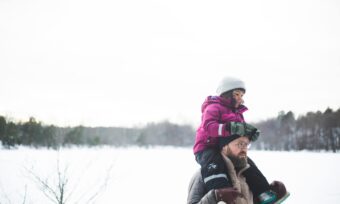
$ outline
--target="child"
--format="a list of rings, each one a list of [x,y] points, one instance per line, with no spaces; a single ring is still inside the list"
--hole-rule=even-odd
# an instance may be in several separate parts
[[[201,124],[197,130],[196,135],[196,140],[193,148],[196,160],[201,166],[201,171],[203,180],[208,191],[212,189],[216,189],[232,187],[230,180],[228,177],[225,162],[220,154],[220,150],[227,142],[231,138],[237,135],[244,135],[249,137],[251,141],[256,140],[259,134],[258,130],[245,122],[243,114],[247,109],[243,104],[243,100],[242,98],[246,90],[244,82],[238,79],[229,77],[224,77],[218,86],[217,91],[217,96],[208,96],[204,102],[201,109],[202,113]],[[247,162],[250,163],[250,167],[242,173],[246,179],[248,185],[254,196],[254,200],[258,200],[262,204],[274,203],[277,198],[275,194],[270,191],[269,184],[265,177],[262,174],[251,162]]]

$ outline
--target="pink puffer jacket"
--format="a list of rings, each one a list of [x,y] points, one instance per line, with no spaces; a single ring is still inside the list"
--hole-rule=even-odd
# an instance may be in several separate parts
[[[228,130],[226,130],[226,123],[233,122],[245,122],[243,114],[248,109],[243,104],[236,109],[232,107],[231,103],[232,103],[231,99],[227,99],[217,96],[208,96],[202,105],[202,114],[201,123],[196,132],[196,136],[195,143],[193,148],[194,154],[195,154],[210,147],[217,147],[218,137],[228,137],[230,134]]]

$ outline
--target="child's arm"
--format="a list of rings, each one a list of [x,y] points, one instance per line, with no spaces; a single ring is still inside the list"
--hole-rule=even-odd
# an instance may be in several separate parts
[[[211,105],[207,107],[203,113],[202,118],[202,126],[209,136],[214,137],[224,136],[225,137],[230,135],[229,128],[229,124],[227,123],[222,123],[221,121],[221,117],[220,112],[217,106]]]
[[[260,133],[258,129],[244,122],[238,122],[228,121],[226,122],[221,120],[221,115],[219,110],[217,106],[211,105],[207,107],[203,113],[202,118],[202,126],[207,133],[210,137],[227,137],[231,135],[245,135],[249,137],[251,141],[256,141],[259,136]]]

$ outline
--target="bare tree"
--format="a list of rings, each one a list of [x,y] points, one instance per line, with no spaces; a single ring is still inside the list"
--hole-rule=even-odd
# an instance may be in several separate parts
[[[1,184],[0,187],[0,191],[1,189],[0,195],[2,195],[1,198],[3,198],[7,201],[1,200],[0,199],[0,204],[6,204],[4,203],[12,204],[12,203],[7,194],[4,190],[3,186]],[[23,198],[22,204],[25,204],[26,203],[27,189],[27,185],[25,185],[25,188]]]
[[[51,182],[52,178],[44,178],[36,173],[33,169],[25,168],[25,169],[29,174],[33,180],[38,186],[40,190],[45,196],[47,198],[53,203],[58,204],[64,204],[68,203],[71,199],[76,201],[71,203],[90,203],[90,202],[94,203],[96,198],[105,190],[110,180],[110,176],[114,163],[112,163],[106,171],[106,176],[102,177],[103,179],[102,183],[94,190],[92,185],[91,188],[87,189],[86,192],[81,193],[78,199],[74,198],[76,197],[75,192],[79,193],[78,189],[77,189],[79,185],[81,180],[86,180],[82,176],[84,175],[84,171],[79,173],[80,176],[77,181],[75,186],[71,189],[69,183],[70,179],[68,173],[69,165],[65,166],[65,168],[61,170],[59,151],[58,149],[57,166],[56,173],[57,175],[53,177],[58,181],[55,183]],[[88,168],[92,163],[91,161],[87,166]]]
[[[8,196],[4,190],[2,185],[0,185],[0,188],[2,196],[0,197],[4,198],[3,202],[5,199],[7,203],[11,204],[11,202]],[[0,203],[2,203],[1,201]]]
[[[57,162],[57,174],[58,182],[57,186],[52,186],[48,178],[43,179],[43,178],[36,173],[31,169],[25,168],[27,172],[31,175],[33,179],[47,198],[54,203],[59,204],[65,204],[64,198],[65,194],[65,189],[68,182],[68,180],[66,176],[67,172],[67,166],[64,170],[64,172],[61,172],[60,168],[60,164],[59,157],[58,155]]]

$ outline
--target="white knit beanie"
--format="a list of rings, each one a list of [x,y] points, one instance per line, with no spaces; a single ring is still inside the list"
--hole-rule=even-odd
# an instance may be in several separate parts
[[[245,85],[243,81],[237,78],[229,77],[224,77],[220,82],[216,90],[217,95],[220,96],[224,93],[231,90],[239,88],[244,89],[245,92],[246,90]]]

